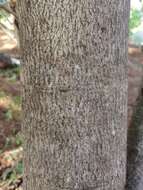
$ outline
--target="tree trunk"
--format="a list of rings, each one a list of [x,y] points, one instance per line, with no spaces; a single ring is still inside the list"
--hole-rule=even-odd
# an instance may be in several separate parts
[[[128,26],[129,4],[129,0],[106,0],[102,1],[96,0],[61,0],[57,1],[51,0],[18,0],[18,9],[20,32],[20,40],[21,44],[23,65],[22,74],[23,96],[23,133],[25,137],[24,154],[24,163],[25,167],[24,182],[24,190],[124,190],[126,171],[126,142],[127,120],[127,76],[126,72],[127,64],[127,46]]]

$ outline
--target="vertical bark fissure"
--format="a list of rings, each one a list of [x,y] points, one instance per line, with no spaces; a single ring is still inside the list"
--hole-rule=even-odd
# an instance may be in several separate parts
[[[129,4],[128,0],[122,0],[118,2],[115,0],[106,0],[102,1],[96,0],[65,0],[59,1],[47,0],[18,0],[18,8],[20,31],[20,39],[22,52],[23,66],[22,73],[23,95],[23,133],[25,137],[24,154],[25,175],[24,178],[24,190],[95,190],[123,190],[125,185],[126,153],[127,108],[127,77],[126,73],[127,55],[127,27],[129,8]]]

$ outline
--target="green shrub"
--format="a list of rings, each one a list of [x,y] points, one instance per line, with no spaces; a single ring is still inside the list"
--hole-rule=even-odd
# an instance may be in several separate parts
[[[137,27],[141,24],[142,16],[142,11],[136,9],[132,9],[130,13],[129,28],[130,34],[132,30],[133,29]]]

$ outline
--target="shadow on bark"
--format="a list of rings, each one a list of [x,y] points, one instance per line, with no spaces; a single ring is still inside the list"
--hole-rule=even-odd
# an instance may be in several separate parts
[[[141,92],[140,91],[139,96],[137,102],[137,106],[136,106],[133,114],[131,123],[128,129],[128,133],[127,154],[127,179],[126,190],[143,190],[143,92]],[[143,89],[141,90],[142,91]]]

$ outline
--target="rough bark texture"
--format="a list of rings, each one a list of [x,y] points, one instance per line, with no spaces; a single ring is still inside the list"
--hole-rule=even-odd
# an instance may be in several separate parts
[[[129,4],[128,0],[66,0],[18,0],[18,8],[20,31],[20,38],[22,51],[23,69],[22,75],[23,93],[23,132],[25,137],[24,154],[25,173],[24,182],[24,190],[124,190],[126,171],[126,142],[127,120],[127,76],[126,72],[127,56],[127,44]]]

